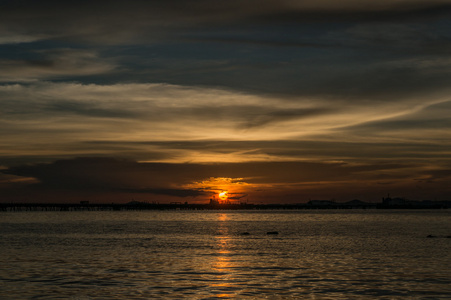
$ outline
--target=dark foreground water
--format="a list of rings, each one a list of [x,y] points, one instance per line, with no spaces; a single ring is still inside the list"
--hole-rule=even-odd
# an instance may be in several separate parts
[[[426,211],[398,211],[366,210],[338,211],[327,210],[323,211],[224,211],[64,212],[0,212],[0,299],[152,299],[156,298],[185,299],[249,298],[256,299],[451,299],[451,237],[451,211],[444,210]],[[267,235],[268,231],[278,231],[279,235]],[[430,234],[438,237],[427,238]]]

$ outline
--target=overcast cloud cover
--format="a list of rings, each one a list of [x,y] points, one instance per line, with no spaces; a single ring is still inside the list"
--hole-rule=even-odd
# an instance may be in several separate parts
[[[451,2],[418,0],[342,1],[275,1],[271,0],[211,1],[202,0],[128,1],[0,1],[0,201],[128,201],[132,198],[144,201],[177,201],[204,202],[215,192],[225,189],[238,198],[245,196],[258,202],[303,202],[309,199],[365,200],[376,201],[388,193],[413,199],[451,199]]]

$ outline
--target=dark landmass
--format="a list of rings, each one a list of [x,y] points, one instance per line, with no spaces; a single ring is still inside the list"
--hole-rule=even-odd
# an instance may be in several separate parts
[[[451,208],[451,201],[432,201],[428,200],[420,201],[409,200],[402,198],[392,198],[388,197],[382,199],[382,202],[377,203],[373,203],[357,200],[353,200],[346,202],[337,202],[330,200],[311,200],[307,203],[287,204],[248,204],[250,203],[226,204],[213,203],[207,204],[193,204],[176,202],[174,203],[151,203],[135,201],[123,204],[96,204],[85,201],[74,204],[50,203],[0,203],[0,211],[78,211],[87,210],[100,211],[104,210],[109,211],[136,210],[247,210],[252,209],[259,210],[272,209],[286,210],[301,209],[446,209]]]

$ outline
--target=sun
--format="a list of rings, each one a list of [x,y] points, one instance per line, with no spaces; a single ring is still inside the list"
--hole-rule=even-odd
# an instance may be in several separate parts
[[[218,196],[220,200],[224,201],[227,200],[228,196],[228,192],[226,191],[221,191]]]

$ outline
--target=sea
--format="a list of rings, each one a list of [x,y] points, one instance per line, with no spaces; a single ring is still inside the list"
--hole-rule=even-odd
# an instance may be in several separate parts
[[[132,211],[0,212],[0,299],[451,299],[451,210],[408,210],[356,209],[352,210],[274,210]]]

